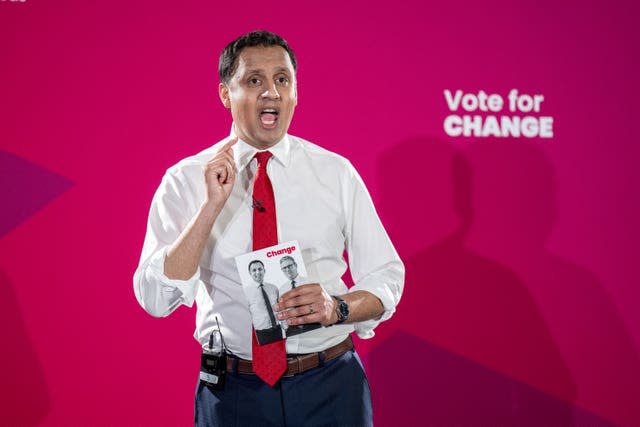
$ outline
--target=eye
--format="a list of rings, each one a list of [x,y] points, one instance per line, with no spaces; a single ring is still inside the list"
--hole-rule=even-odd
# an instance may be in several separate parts
[[[248,80],[248,84],[251,86],[259,86],[261,82],[257,77],[253,77],[249,79]]]
[[[287,85],[289,81],[290,80],[286,77],[282,76],[283,77],[278,77],[276,80],[277,83],[281,85]]]

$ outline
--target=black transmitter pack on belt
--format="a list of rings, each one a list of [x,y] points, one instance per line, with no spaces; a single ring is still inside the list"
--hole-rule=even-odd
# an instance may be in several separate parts
[[[225,382],[227,358],[224,352],[217,354],[203,352],[201,355],[200,381],[204,382],[208,387],[218,390],[223,390]]]
[[[224,390],[227,363],[226,348],[220,329],[217,317],[216,318],[216,322],[219,328],[211,333],[209,343],[209,351],[203,351],[201,355],[201,365],[199,377],[201,381],[211,388],[217,390]],[[219,353],[213,352],[214,333],[219,334],[220,340],[220,345],[221,349]]]

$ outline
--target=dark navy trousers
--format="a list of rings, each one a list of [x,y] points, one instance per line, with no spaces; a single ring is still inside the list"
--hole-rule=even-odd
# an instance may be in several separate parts
[[[363,427],[372,426],[372,408],[370,390],[361,362],[354,350],[347,353],[318,367],[292,377],[283,377],[272,389],[255,375],[227,372],[225,389],[221,391],[209,389],[203,382],[198,381],[195,400],[195,425],[201,427],[241,427],[272,426],[295,427],[299,426],[312,427]]]

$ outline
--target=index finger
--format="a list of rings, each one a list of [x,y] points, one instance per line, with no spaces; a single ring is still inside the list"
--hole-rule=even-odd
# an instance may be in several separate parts
[[[238,139],[237,137],[234,137],[222,146],[217,152],[218,153],[220,153],[229,150],[231,147],[237,143]]]

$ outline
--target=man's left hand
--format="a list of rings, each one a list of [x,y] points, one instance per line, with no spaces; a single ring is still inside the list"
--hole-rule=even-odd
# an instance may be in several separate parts
[[[315,283],[298,286],[292,290],[288,291],[281,296],[274,308],[277,313],[278,319],[287,321],[290,326],[312,323],[320,323],[324,326],[328,326],[337,322],[338,318],[336,310],[336,300],[328,294],[320,284]]]

